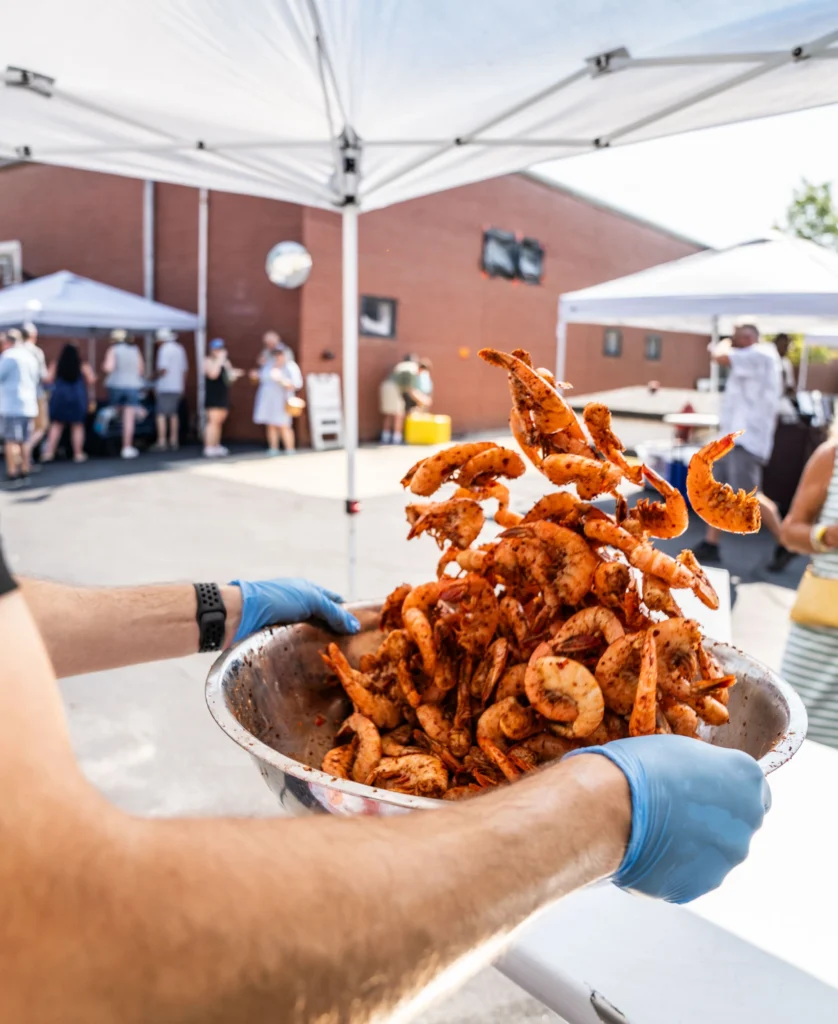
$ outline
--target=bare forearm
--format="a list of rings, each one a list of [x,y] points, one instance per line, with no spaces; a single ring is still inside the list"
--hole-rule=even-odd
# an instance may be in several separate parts
[[[187,655],[198,651],[199,632],[196,617],[196,596],[192,584],[180,584],[118,588],[94,588],[74,587],[43,580],[19,579],[21,588],[49,653],[56,675],[62,677]],[[240,621],[241,593],[238,587],[221,586],[227,612],[227,645],[231,642]]]
[[[798,520],[791,520],[787,518],[783,523],[781,529],[781,541],[786,548],[802,554],[813,554],[817,553],[813,546],[811,537],[812,531],[812,525]],[[827,528],[823,537],[823,543],[830,549],[838,548],[838,525],[834,525]]]
[[[60,941],[45,944],[56,952],[54,960],[27,954],[27,937],[14,941],[21,982],[0,996],[2,1019],[61,1020],[62,1016],[32,1012],[34,999],[49,1005],[56,992],[87,1023],[156,1021],[160,1024],[241,1024],[255,1020],[276,1020],[291,1024],[357,1024],[387,1019],[400,1007],[459,983],[497,953],[512,930],[534,912],[567,893],[617,869],[627,839],[630,814],[628,788],[621,772],[603,758],[578,758],[541,776],[471,803],[380,822],[318,818],[294,821],[128,822],[115,844],[105,837],[91,867],[62,892],[70,905],[57,904],[58,925],[74,932],[71,947],[85,951],[74,963]],[[103,988],[98,979],[118,976],[118,990]],[[44,948],[41,926],[32,925],[32,941]],[[16,992],[32,1016],[14,1012]]]

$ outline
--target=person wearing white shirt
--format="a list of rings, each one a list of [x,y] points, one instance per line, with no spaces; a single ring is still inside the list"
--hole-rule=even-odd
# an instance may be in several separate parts
[[[758,329],[752,324],[736,327],[729,348],[717,347],[711,351],[711,358],[720,365],[728,367],[729,371],[720,412],[720,427],[722,434],[743,431],[736,439],[734,448],[715,468],[716,479],[730,485],[734,490],[757,491],[763,522],[780,546],[781,519],[776,504],[761,492],[763,471],[772,453],[779,404],[784,388],[781,360],[775,345],[761,341]],[[708,526],[704,540],[695,548],[695,555],[702,562],[720,562],[719,531]]]
[[[183,346],[177,339],[177,334],[167,328],[156,331],[156,339],[160,344],[157,352],[155,368],[156,392],[156,414],[157,440],[151,449],[155,451],[177,450],[179,446],[179,407],[185,391],[185,380],[188,369],[188,358]],[[170,435],[167,445],[167,427]]]

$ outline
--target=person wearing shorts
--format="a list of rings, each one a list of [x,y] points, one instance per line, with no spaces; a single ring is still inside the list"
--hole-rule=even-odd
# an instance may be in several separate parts
[[[185,349],[173,331],[166,329],[157,330],[156,338],[160,345],[157,352],[155,369],[156,389],[156,402],[155,406],[157,433],[157,440],[152,449],[156,451],[178,450],[180,429],[179,410],[185,387],[185,380],[188,369],[188,361]],[[167,427],[169,436],[167,445]]]
[[[111,334],[112,343],[107,352],[103,364],[110,405],[119,409],[122,417],[122,439],[121,458],[132,459],[138,456],[139,452],[133,443],[135,423],[138,409],[141,405],[141,393],[145,386],[145,369],[143,357],[132,337],[125,330],[113,330]]]
[[[33,423],[38,413],[38,390],[41,380],[39,364],[27,349],[22,332],[16,328],[7,332],[13,345],[0,356],[0,404],[3,410],[2,420],[7,478],[12,487],[21,486],[27,482],[31,469],[30,461],[31,453],[30,437]]]
[[[763,471],[771,456],[779,404],[784,388],[781,361],[775,346],[761,341],[758,329],[753,325],[744,325],[736,328],[727,351],[719,347],[711,351],[711,359],[730,370],[722,400],[720,426],[722,434],[742,432],[736,439],[734,449],[713,467],[716,480],[729,484],[735,490],[756,491],[760,504],[762,521],[777,541],[778,549],[785,551],[780,542],[781,520],[776,504],[762,493]],[[708,526],[704,540],[695,548],[695,555],[702,562],[721,562],[719,547],[719,530]]]
[[[429,398],[422,392],[419,361],[416,357],[407,354],[393,369],[386,379],[381,383],[379,397],[382,422],[381,444],[401,444],[403,439],[403,426],[406,413],[418,405],[424,406],[429,404]]]

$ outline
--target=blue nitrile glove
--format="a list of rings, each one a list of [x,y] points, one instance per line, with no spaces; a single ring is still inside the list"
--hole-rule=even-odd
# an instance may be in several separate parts
[[[606,745],[579,749],[565,756],[601,754],[622,770],[628,781],[632,800],[631,834],[624,858],[612,881],[619,887],[680,904],[686,903],[719,886],[730,870],[746,858],[751,838],[762,825],[764,815],[771,805],[770,789],[757,762],[744,752],[717,747],[683,736],[655,735],[613,741]]]
[[[302,578],[282,578],[264,581],[231,581],[231,585],[239,586],[242,593],[242,606],[241,621],[232,642],[236,643],[267,625],[302,622],[312,618],[322,619],[333,631],[340,633],[356,633],[361,629],[358,620],[339,605],[342,599],[339,595]]]

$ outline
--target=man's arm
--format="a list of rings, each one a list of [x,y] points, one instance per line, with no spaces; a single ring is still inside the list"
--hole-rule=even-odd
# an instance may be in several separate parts
[[[49,581],[20,578],[19,583],[59,678],[188,655],[197,652],[199,644],[196,595],[192,584],[150,585],[119,588],[90,588],[69,586]],[[336,604],[339,596],[301,579],[278,579],[258,582],[241,581],[220,587],[227,612],[225,646],[271,623],[304,621],[315,616],[340,632],[351,632],[358,627],[355,619]]]

